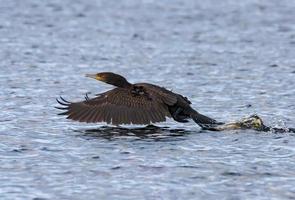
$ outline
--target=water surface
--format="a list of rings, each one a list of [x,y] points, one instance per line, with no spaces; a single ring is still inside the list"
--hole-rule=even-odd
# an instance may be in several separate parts
[[[181,124],[171,120],[164,123],[148,127],[116,128],[98,124],[91,125],[69,121],[57,115],[55,98],[60,95],[72,101],[81,100],[87,91],[93,95],[111,88],[104,84],[85,78],[83,74],[102,71],[113,71],[126,76],[130,82],[148,82],[164,86],[188,97],[198,111],[222,121],[234,120],[255,113],[259,114],[269,126],[295,127],[295,59],[294,55],[295,41],[295,4],[290,1],[258,1],[252,0],[238,1],[182,1],[174,0],[154,1],[150,0],[121,2],[115,1],[40,1],[36,0],[18,1],[14,0],[6,1],[0,0],[0,108],[0,199],[7,199],[146,199],[295,199],[295,138],[293,134],[260,133],[253,131],[239,131],[217,132],[203,131],[194,123]]]

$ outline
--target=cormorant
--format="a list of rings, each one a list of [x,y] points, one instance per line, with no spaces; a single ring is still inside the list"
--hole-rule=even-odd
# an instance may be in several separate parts
[[[186,97],[168,90],[163,87],[147,83],[142,83],[130,84],[123,76],[110,72],[101,72],[103,73],[91,74],[87,74],[86,76],[115,86],[115,88],[106,92],[102,93],[91,99],[86,95],[85,100],[78,102],[69,102],[62,98],[56,100],[64,107],[58,107],[58,108],[66,111],[59,115],[67,115],[67,118],[77,121],[90,123],[103,122],[116,125],[123,124],[148,124],[166,121],[166,117],[175,119],[175,121],[185,123],[191,118],[199,125],[203,128],[213,127],[216,125],[221,125],[222,123],[201,114],[191,107],[191,103]]]

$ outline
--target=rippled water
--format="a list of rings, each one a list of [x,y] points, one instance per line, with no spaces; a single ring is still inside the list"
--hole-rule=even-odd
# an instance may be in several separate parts
[[[137,1],[78,1],[0,0],[0,109],[0,199],[145,199],[295,199],[295,137],[291,134],[260,133],[253,131],[240,131],[218,132],[202,131],[195,123],[182,124],[172,121],[147,127],[117,128],[96,124],[92,125],[73,122],[57,115],[55,98],[61,95],[70,100],[81,100],[85,92],[99,93],[112,87],[83,77],[86,72],[112,71],[123,74],[132,82],[149,82],[161,85],[187,96],[198,111],[222,121],[230,121],[255,113],[259,114],[267,125],[289,127],[295,127],[295,50],[295,4],[291,1],[262,1],[250,0],[238,1],[193,1],[168,0],[160,1],[147,0]]]

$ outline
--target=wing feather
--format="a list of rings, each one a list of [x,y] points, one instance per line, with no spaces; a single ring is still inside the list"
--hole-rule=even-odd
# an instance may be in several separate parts
[[[90,100],[88,96],[85,101],[78,102],[74,103],[68,102],[61,98],[62,99],[57,101],[63,106],[65,106],[60,109],[67,110],[61,114],[67,115],[67,118],[82,122],[94,123],[97,122],[105,122],[109,124],[116,124],[114,125],[123,124],[148,124],[152,122],[158,122],[165,121],[167,117],[171,117],[168,109],[167,102],[172,103],[175,99],[170,96],[172,95],[165,94],[167,97],[162,98],[161,94],[155,92],[154,89],[146,88],[146,93],[143,95],[133,95],[129,89],[121,88],[116,88],[114,89],[96,96],[96,97],[91,99]]]

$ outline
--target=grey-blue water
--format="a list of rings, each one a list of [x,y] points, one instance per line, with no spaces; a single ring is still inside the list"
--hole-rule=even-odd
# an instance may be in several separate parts
[[[231,199],[295,199],[295,137],[291,134],[262,133],[249,130],[216,132],[203,131],[193,122],[183,124],[170,120],[155,127],[126,129],[114,128],[100,124],[86,124],[69,121],[57,114],[55,98],[60,95],[72,101],[82,100],[85,92],[97,93],[113,88],[98,81],[85,78],[83,74],[104,71],[113,71],[126,76],[130,82],[148,82],[160,85],[187,96],[198,111],[221,121],[232,121],[257,112],[269,126],[295,127],[295,2],[287,0],[245,0],[241,1],[229,0],[189,1],[173,0],[81,1],[0,0],[0,152],[0,199],[18,200],[85,199],[91,200],[104,199]]]

